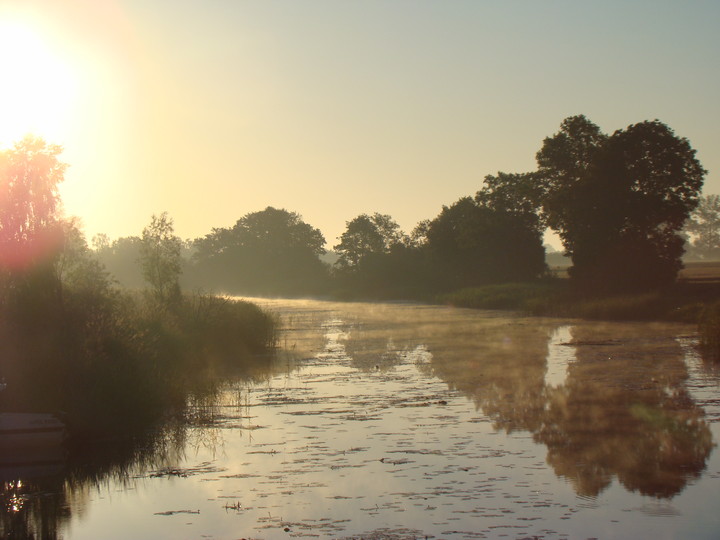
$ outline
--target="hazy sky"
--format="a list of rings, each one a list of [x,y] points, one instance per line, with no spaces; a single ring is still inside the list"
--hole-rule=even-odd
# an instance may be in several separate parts
[[[389,213],[408,231],[462,196],[475,194],[486,174],[534,170],[534,154],[567,116],[583,113],[608,133],[640,121],[658,118],[690,141],[708,173],[705,193],[720,193],[720,1],[708,1],[406,1],[72,0],[49,2],[0,0],[0,61],[4,67],[0,87],[0,142],[18,138],[27,124],[52,142],[65,145],[64,160],[70,164],[61,192],[67,213],[81,218],[88,238],[101,231],[115,237],[140,234],[152,214],[168,210],[181,237],[193,238],[232,224],[247,213],[273,206],[299,212],[308,223],[322,230],[330,248],[350,220],[361,213]]]

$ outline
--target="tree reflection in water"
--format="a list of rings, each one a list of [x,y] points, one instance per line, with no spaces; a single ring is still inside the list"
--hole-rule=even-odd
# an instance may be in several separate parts
[[[57,531],[70,521],[73,515],[81,514],[87,505],[89,494],[96,487],[111,480],[126,486],[131,485],[137,475],[149,469],[160,468],[169,463],[176,463],[186,444],[184,425],[172,422],[156,432],[131,441],[110,441],[92,444],[85,443],[76,447],[47,449],[42,461],[35,459],[31,462],[22,461],[22,456],[0,456],[0,468],[3,510],[0,514],[0,534],[1,538],[24,539],[28,538],[45,539],[57,538]]]
[[[89,503],[91,492],[100,486],[112,483],[128,489],[141,477],[151,471],[170,470],[183,459],[184,453],[198,446],[215,446],[218,441],[216,431],[213,427],[219,416],[220,399],[227,401],[231,397],[226,390],[231,381],[239,380],[257,382],[265,380],[273,373],[289,365],[258,357],[256,362],[247,363],[231,373],[218,374],[218,383],[203,387],[200,392],[188,397],[187,408],[160,428],[132,440],[117,440],[93,442],[84,441],[68,447],[56,447],[40,449],[42,455],[34,455],[28,460],[15,451],[0,455],[0,475],[3,509],[0,513],[0,537],[14,539],[57,539],[57,531],[65,529],[71,518],[82,514]],[[191,432],[186,429],[191,425],[195,427]]]
[[[615,476],[626,489],[655,497],[671,497],[681,492],[690,480],[699,476],[714,445],[703,411],[691,398],[685,385],[687,371],[681,346],[660,328],[646,338],[638,338],[637,328],[630,324],[579,324],[572,329],[572,341],[562,345],[576,349],[576,358],[569,366],[566,380],[559,386],[548,385],[545,380],[548,359],[548,342],[555,326],[539,323],[529,327],[519,323],[486,328],[478,335],[476,345],[460,351],[433,350],[431,370],[451,386],[467,395],[498,427],[507,431],[526,430],[532,433],[535,440],[548,446],[547,461],[558,475],[569,480],[579,495],[596,496],[611,484]]]
[[[681,492],[690,480],[699,476],[714,445],[703,411],[691,398],[685,384],[688,375],[684,351],[667,324],[578,322],[568,327],[553,319],[508,318],[497,314],[474,318],[445,320],[431,308],[415,307],[411,321],[404,310],[371,306],[346,312],[341,326],[344,349],[353,367],[367,371],[389,369],[403,361],[411,351],[424,350],[429,362],[417,364],[420,369],[445,381],[450,388],[464,394],[493,421],[495,428],[510,433],[518,430],[532,432],[534,440],[547,446],[547,461],[557,475],[568,480],[580,496],[597,496],[617,478],[626,489],[655,497],[671,497]],[[550,351],[551,340],[561,326],[568,329],[568,341],[558,345],[575,358],[568,362],[566,379],[559,385],[550,384],[546,376],[557,350]]]
[[[577,352],[577,359],[570,367],[566,384],[547,392],[547,404],[541,429],[534,431],[536,440],[548,446],[548,460],[557,474],[569,479],[579,494],[595,496],[608,486],[615,475],[627,490],[656,497],[671,497],[681,492],[689,480],[699,476],[713,447],[712,435],[701,410],[692,400],[685,385],[687,375],[683,349],[675,340],[637,339],[628,325],[607,324],[575,327],[572,344]]]

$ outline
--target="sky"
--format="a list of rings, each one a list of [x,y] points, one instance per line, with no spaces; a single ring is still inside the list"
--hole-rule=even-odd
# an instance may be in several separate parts
[[[544,138],[557,132],[563,118],[582,113],[609,133],[640,121],[658,119],[689,140],[707,170],[705,193],[720,193],[720,1],[575,1],[276,0],[0,0],[0,144],[6,147],[29,130],[65,148],[61,158],[70,165],[60,190],[67,216],[77,216],[89,240],[99,232],[114,238],[140,234],[153,215],[168,211],[181,238],[203,237],[214,227],[231,227],[241,216],[272,206],[296,212],[324,233],[328,249],[337,244],[347,222],[362,213],[389,213],[408,233],[419,221],[436,217],[444,206],[479,190],[486,174],[535,170],[535,156]]]

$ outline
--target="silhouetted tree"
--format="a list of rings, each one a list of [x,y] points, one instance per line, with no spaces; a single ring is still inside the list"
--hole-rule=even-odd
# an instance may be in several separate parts
[[[450,289],[493,283],[533,280],[545,271],[544,254],[541,231],[525,214],[491,207],[465,196],[449,207],[444,207],[438,217],[431,221],[427,230],[427,249],[430,262],[438,276],[437,280]]]
[[[689,214],[696,206],[705,173],[687,139],[677,137],[671,129],[657,120],[635,124],[608,137],[582,115],[565,119],[558,133],[546,139],[537,155],[539,196],[544,222],[559,233],[567,253],[572,257],[571,278],[588,291],[641,290],[666,285],[674,281],[681,266],[680,258],[683,251],[683,240],[678,234]]]
[[[305,294],[317,292],[323,288],[327,279],[327,266],[318,259],[324,252],[325,240],[321,232],[303,221],[299,214],[282,209],[268,207],[262,211],[250,213],[238,220],[233,228],[214,228],[211,233],[195,241],[194,273],[197,284],[232,292],[258,294]]]
[[[541,208],[540,202],[542,190],[538,180],[537,173],[508,173],[498,172],[497,176],[487,175],[484,180],[484,187],[475,195],[475,201],[479,204],[493,210],[510,214],[524,221],[527,227],[541,233],[545,227],[542,222],[539,215]]]
[[[341,293],[349,297],[370,297],[380,299],[418,299],[429,295],[430,278],[426,261],[426,255],[422,245],[424,238],[420,224],[415,238],[409,238],[391,216],[377,213],[371,215],[363,214],[346,223],[347,229],[340,237],[341,242],[334,248],[340,256],[334,267],[334,283]]]
[[[144,277],[150,286],[150,294],[160,306],[168,306],[180,300],[180,291],[179,278],[181,271],[180,253],[182,246],[182,242],[174,233],[173,221],[168,215],[166,211],[158,216],[153,215],[150,224],[142,231],[142,241],[140,247],[140,261]]]
[[[704,259],[715,259],[720,258],[720,195],[711,194],[700,197],[699,203],[697,207],[692,213],[685,226],[686,231],[690,233],[693,237],[691,246],[693,254],[699,258]]]
[[[371,215],[363,214],[346,223],[346,231],[340,236],[340,243],[333,248],[339,255],[337,266],[342,269],[348,269],[357,267],[361,260],[371,254],[388,254],[393,247],[404,242],[405,236],[400,229],[399,225],[388,215],[375,213]]]

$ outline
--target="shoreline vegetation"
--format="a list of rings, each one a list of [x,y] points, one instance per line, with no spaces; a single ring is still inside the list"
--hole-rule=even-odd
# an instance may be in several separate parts
[[[73,440],[139,438],[168,418],[192,414],[189,407],[211,395],[227,377],[250,371],[254,362],[269,362],[276,340],[277,320],[254,304],[202,293],[184,294],[179,284],[181,269],[180,240],[174,234],[172,220],[165,214],[154,216],[143,232],[133,264],[140,268],[145,282],[144,290],[135,292],[119,286],[90,248],[74,220],[62,217],[58,189],[66,167],[58,158],[62,148],[28,136],[11,149],[0,152],[0,376],[3,389],[0,393],[0,412],[53,413],[61,417]]]
[[[211,294],[331,298],[338,300],[409,300],[485,309],[512,309],[535,315],[622,320],[669,320],[698,323],[706,357],[720,359],[720,291],[717,282],[677,279],[686,245],[703,258],[720,253],[720,198],[700,194],[705,173],[688,141],[657,120],[645,121],[607,135],[582,115],[564,119],[559,132],[545,139],[537,155],[538,171],[488,175],[476,195],[463,197],[406,235],[389,214],[362,214],[347,222],[329,262],[322,233],[293,212],[271,207],[242,216],[232,228],[214,228],[204,237],[183,241],[174,234],[173,220],[165,213],[153,217],[141,235],[110,241],[106,234],[95,236],[90,247],[76,223],[62,215],[58,188],[67,166],[57,158],[63,149],[31,136],[0,152],[0,373],[7,387],[0,397],[1,410],[36,412],[62,411],[73,436],[91,438],[125,437],[146,430],[170,415],[183,416],[190,402],[212,394],[224,374],[249,368],[258,357],[270,362],[279,322],[253,304]],[[558,233],[571,264],[564,279],[551,274],[542,240],[547,228]],[[208,294],[182,292],[205,289]]]
[[[0,346],[3,376],[7,386],[0,396],[0,403],[4,412],[53,412],[60,415],[74,439],[120,439],[139,436],[170,417],[181,418],[193,413],[189,404],[201,402],[214,393],[225,378],[252,374],[254,364],[271,362],[271,352],[276,342],[277,320],[252,303],[204,294],[181,295],[173,306],[158,306],[147,294],[110,288],[105,291],[81,291],[65,288],[62,304],[38,298],[27,298],[38,291],[19,291],[2,305]]]

